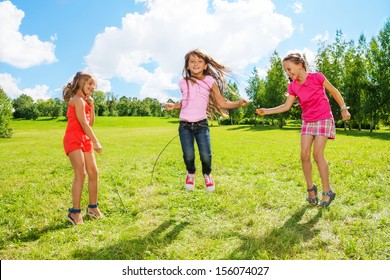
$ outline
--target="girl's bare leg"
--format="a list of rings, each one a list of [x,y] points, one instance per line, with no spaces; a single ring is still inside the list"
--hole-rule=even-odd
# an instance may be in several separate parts
[[[324,192],[329,192],[330,190],[329,175],[329,166],[324,156],[324,152],[327,141],[328,138],[324,136],[316,136],[314,142],[313,156],[318,168],[320,175],[322,183],[322,187]],[[329,201],[331,197],[327,196],[323,196],[322,201]]]
[[[85,161],[86,165],[86,169],[88,176],[88,185],[89,201],[89,205],[94,205],[98,203],[98,168],[96,163],[96,159],[94,154],[93,152],[91,153],[84,153]],[[102,215],[98,208],[97,207],[95,208],[90,208],[89,207],[88,212],[94,212],[97,217],[101,217]]]
[[[73,209],[80,209],[81,198],[83,186],[85,179],[85,161],[84,154],[81,149],[70,152],[68,155],[72,165],[74,172],[74,180],[72,186],[72,191]],[[70,213],[70,215],[78,225],[84,222],[82,218],[81,213]]]
[[[312,176],[312,164],[310,156],[311,156],[311,148],[314,138],[314,136],[310,135],[301,135],[301,161],[302,167],[306,182],[307,188],[307,189],[311,189],[313,185]],[[311,198],[315,198],[316,196],[314,192],[308,192],[309,197]]]

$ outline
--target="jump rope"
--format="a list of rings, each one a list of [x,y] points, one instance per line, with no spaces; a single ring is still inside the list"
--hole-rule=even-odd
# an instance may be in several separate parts
[[[149,188],[152,187],[153,181],[153,177],[155,169],[157,165],[159,159],[162,154],[166,149],[179,135],[180,134],[176,134],[171,140],[167,142],[167,143],[164,147],[160,152],[157,157],[153,165],[153,166],[150,178]],[[119,199],[121,204],[123,207],[126,213],[128,212],[119,193],[119,192],[118,188],[115,188],[115,191],[118,196]],[[112,175],[111,174],[111,179],[114,184],[114,179]],[[150,195],[148,195],[144,203],[146,203]]]
[[[180,134],[177,134],[168,142],[160,152],[157,157],[153,165],[153,166],[150,178],[149,188],[151,188],[153,183],[153,178],[155,169],[157,165],[158,161],[162,154],[166,149],[179,135]],[[112,184],[112,188],[117,195],[119,199],[120,203],[123,208],[125,213],[128,213],[128,210],[123,201],[118,188],[113,175],[111,174],[110,176]],[[144,208],[144,207],[148,200],[150,196],[150,194],[147,194],[145,199],[144,204],[140,209]]]
[[[170,144],[173,140],[179,136],[179,134],[178,134],[174,136],[165,146],[158,155],[154,164],[153,167],[151,174],[150,183],[149,185],[152,186],[154,171],[158,161],[161,155]]]

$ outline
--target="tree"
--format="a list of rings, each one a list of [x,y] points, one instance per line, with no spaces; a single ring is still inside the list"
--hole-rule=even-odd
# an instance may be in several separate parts
[[[267,72],[267,76],[265,84],[265,94],[264,107],[276,107],[285,102],[288,83],[288,81],[284,72],[281,59],[275,50],[270,60],[271,65],[269,71]],[[288,115],[287,111],[286,113],[277,114],[276,116],[278,119],[278,125],[281,129],[284,126],[285,119]],[[270,115],[273,121],[274,116]]]
[[[108,92],[107,94],[106,92],[106,103],[108,111],[107,114],[109,116],[117,116],[118,114],[117,109],[116,107],[118,103],[117,101],[117,97],[112,92]],[[105,113],[104,115],[106,115]]]
[[[38,119],[39,115],[38,105],[34,102],[33,98],[25,94],[20,95],[17,99],[13,100],[14,113],[13,114],[14,118],[23,118],[31,120],[32,118],[33,120]]]
[[[95,113],[97,116],[101,116],[108,115],[108,107],[105,101],[106,99],[106,95],[104,92],[100,91],[95,91],[92,96],[94,100],[95,112]]]
[[[382,65],[380,55],[380,46],[376,38],[373,38],[370,43],[369,59],[370,77],[370,82],[369,89],[367,93],[365,102],[364,107],[365,112],[368,118],[368,122],[370,123],[370,133],[374,130],[380,119],[382,102],[381,81],[383,78]]]
[[[234,81],[233,83],[229,82],[228,85],[227,90],[224,94],[225,98],[231,101],[236,101],[240,100],[240,96],[238,93],[238,87],[236,83]],[[229,109],[229,115],[230,123],[233,124],[238,124],[239,122],[242,118],[244,114],[244,113],[242,108],[237,108],[233,109]]]
[[[128,116],[130,111],[130,100],[126,97],[124,96],[120,98],[117,107],[117,111],[119,116]]]
[[[37,100],[37,107],[40,114],[40,116],[49,116],[53,118],[57,118],[62,115],[63,111],[63,104],[64,102],[57,98],[53,99],[43,100],[41,99]]]
[[[379,119],[384,121],[388,121],[390,114],[390,19],[388,19],[385,24],[384,28],[380,32],[372,46],[371,50],[372,66],[371,71],[372,69],[372,77],[376,91],[376,95],[378,102],[378,108]]]
[[[12,103],[11,101],[1,87],[0,88],[0,138],[9,138],[12,136],[13,132],[12,128],[9,127],[11,121],[12,113]]]
[[[151,113],[151,116],[160,117],[162,116],[162,107],[160,102],[155,98],[151,99],[150,100],[149,105]]]
[[[251,74],[252,74],[248,81],[248,85],[245,89],[245,91],[247,95],[251,101],[245,108],[246,112],[245,117],[252,117],[256,109],[261,107],[264,105],[265,101],[265,81],[261,79],[260,79],[257,68],[254,68]],[[257,115],[255,115],[256,119]]]
[[[348,45],[343,38],[343,34],[341,30],[337,30],[336,33],[336,38],[334,43],[326,46],[322,46],[319,50],[316,60],[318,71],[322,72],[325,76],[341,93],[343,95],[344,91],[343,82],[345,78],[344,65],[344,59],[346,50],[348,47]],[[332,98],[331,98],[329,93],[327,93],[334,117],[337,119],[341,119],[341,114],[339,104]],[[349,100],[345,100],[348,105]]]
[[[360,132],[364,119],[364,108],[363,104],[364,98],[368,90],[368,82],[367,53],[366,38],[361,34],[358,45],[355,49],[353,42],[349,45],[344,58],[344,76],[345,76],[343,85],[346,102],[350,107],[350,112],[353,117],[351,121],[352,126],[356,125]]]

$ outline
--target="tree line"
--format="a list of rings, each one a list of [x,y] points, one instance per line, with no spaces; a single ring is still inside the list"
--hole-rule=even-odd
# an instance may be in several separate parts
[[[352,40],[346,41],[341,30],[337,31],[335,42],[328,44],[324,43],[320,45],[316,56],[315,65],[308,65],[311,71],[321,71],[327,78],[341,93],[350,109],[352,119],[348,124],[350,128],[375,130],[379,124],[390,125],[390,20],[388,19],[378,35],[374,37],[368,42],[363,33],[356,42]],[[285,102],[288,80],[282,66],[282,59],[275,50],[269,61],[269,69],[265,78],[259,76],[258,70],[254,68],[247,82],[248,84],[244,91],[251,101],[246,107],[230,110],[229,119],[217,119],[220,124],[268,124],[282,126],[290,119],[296,120],[300,119],[301,109],[295,105],[290,111],[277,115],[271,115],[260,118],[254,114],[256,108],[263,107],[275,107]],[[11,137],[12,130],[9,126],[10,118],[21,118],[34,120],[41,116],[55,118],[66,116],[67,104],[62,100],[58,98],[34,101],[32,97],[22,94],[14,100],[10,100],[0,85],[0,137]],[[135,97],[124,97],[119,98],[112,92],[105,93],[97,90],[93,95],[95,102],[96,116],[129,116],[178,117],[179,111],[167,111],[163,109],[159,101],[153,98],[146,98],[142,100]],[[226,98],[233,101],[239,99],[237,83],[232,79],[224,94]],[[333,113],[336,120],[341,120],[341,114],[338,105],[333,98],[329,97]],[[341,121],[338,121],[338,126],[347,125]]]

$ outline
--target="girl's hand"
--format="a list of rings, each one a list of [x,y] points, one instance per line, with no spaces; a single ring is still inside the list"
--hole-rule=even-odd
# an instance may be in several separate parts
[[[96,152],[100,154],[101,152],[102,154],[102,147],[100,143],[99,142],[98,140],[96,143],[93,143],[93,147]]]
[[[173,110],[175,105],[176,104],[170,103],[167,103],[163,104],[163,107],[167,110]]]
[[[245,99],[240,99],[239,101],[239,105],[240,107],[248,105],[249,101]]]
[[[89,95],[87,96],[86,96],[84,100],[85,100],[87,104],[91,107],[94,106],[94,102],[93,98]]]
[[[342,119],[343,121],[347,121],[350,120],[351,116],[351,115],[348,111],[347,109],[343,110],[342,111]]]
[[[263,108],[258,108],[260,109],[256,109],[256,114],[261,115],[259,116],[264,116],[265,114],[265,109]]]

